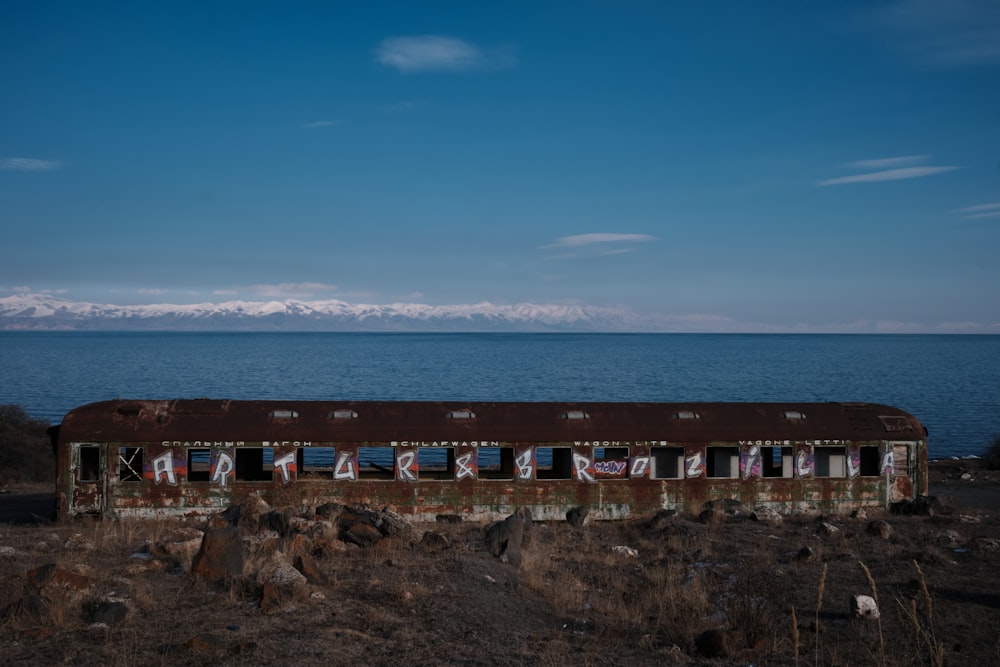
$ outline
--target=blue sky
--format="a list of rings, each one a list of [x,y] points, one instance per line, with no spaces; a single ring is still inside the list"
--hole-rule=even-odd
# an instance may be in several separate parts
[[[686,2],[581,0],[572,2],[56,2],[11,0],[0,7],[0,184],[0,294],[51,293],[73,300],[123,304],[298,298],[366,303],[550,303],[624,307],[636,313],[726,322],[727,330],[1000,331],[1000,4],[993,0],[894,0],[890,2]]]

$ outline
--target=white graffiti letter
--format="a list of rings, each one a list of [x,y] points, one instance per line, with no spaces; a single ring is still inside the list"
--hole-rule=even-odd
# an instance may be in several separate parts
[[[355,465],[350,452],[341,452],[338,456],[337,462],[335,467],[334,476],[334,480],[342,480],[357,481],[357,477]]]
[[[226,488],[228,478],[234,470],[234,461],[232,457],[228,452],[220,451],[217,458],[215,470],[212,478],[212,482],[218,482],[221,488]]]
[[[804,450],[800,450],[796,456],[796,472],[798,477],[804,477],[811,474],[811,468],[808,453]]]
[[[408,450],[398,455],[397,459],[398,479],[409,482],[416,482],[418,478],[416,473],[412,469],[416,461],[417,452],[414,450]]]
[[[888,451],[883,454],[881,466],[883,475],[890,476],[894,473],[894,460],[892,451]]]
[[[474,477],[475,473],[471,465],[473,453],[468,453],[456,458],[456,481],[459,481],[467,477]]]
[[[649,457],[642,456],[644,457],[635,457],[632,462],[632,466],[630,472],[630,477],[644,477],[648,471],[649,465]]]
[[[533,466],[531,465],[532,457],[532,449],[528,449],[521,452],[516,459],[516,464],[518,471],[518,477],[521,479],[531,479],[533,472]]]
[[[687,468],[686,473],[687,477],[699,477],[702,473],[702,456],[701,452],[698,452],[687,459]]]
[[[592,462],[588,458],[576,452],[573,452],[573,458],[576,477],[578,481],[594,482],[595,480],[594,476],[587,471]]]
[[[162,477],[166,477],[167,483],[172,486],[178,485],[174,471],[172,453],[174,451],[169,449],[151,460],[154,480],[155,484],[160,484]]]
[[[279,468],[281,472],[283,483],[287,484],[290,483],[290,468],[293,464],[295,460],[295,452],[290,452],[278,459],[274,460],[274,467]]]

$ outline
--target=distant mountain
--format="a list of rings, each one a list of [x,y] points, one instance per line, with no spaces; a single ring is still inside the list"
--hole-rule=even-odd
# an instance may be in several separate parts
[[[337,300],[309,301],[292,300],[259,302],[235,301],[187,305],[163,304],[124,306],[69,301],[45,295],[31,294],[0,298],[0,330],[86,330],[265,331],[508,331],[514,332],[601,331],[607,332],[653,330],[653,324],[623,309],[543,304],[496,305],[486,302],[468,305],[433,306],[421,304],[399,304],[377,305],[352,304]]]

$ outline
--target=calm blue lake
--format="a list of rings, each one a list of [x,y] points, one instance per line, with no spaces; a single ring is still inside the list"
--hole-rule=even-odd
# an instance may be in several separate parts
[[[176,398],[207,397],[240,399],[622,401],[862,401],[892,404],[913,413],[929,428],[932,458],[980,454],[1000,429],[1000,336],[932,335],[523,334],[0,332],[0,404],[20,404],[33,416],[56,423],[74,406],[111,398]]]

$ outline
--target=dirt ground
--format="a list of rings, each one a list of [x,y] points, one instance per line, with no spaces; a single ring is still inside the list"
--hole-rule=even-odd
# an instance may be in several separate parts
[[[578,530],[564,522],[534,523],[520,568],[496,559],[486,549],[484,525],[468,523],[416,525],[411,534],[388,538],[367,549],[351,545],[314,555],[320,582],[297,587],[293,597],[272,610],[261,610],[262,588],[250,579],[210,585],[188,573],[183,561],[149,560],[150,546],[179,527],[174,521],[46,523],[52,495],[34,487],[0,496],[0,663],[98,665],[502,665],[1000,665],[1000,473],[979,471],[974,461],[932,463],[931,492],[940,502],[931,515],[793,516],[776,523],[732,516],[707,521],[691,515],[589,524]],[[877,598],[879,619],[852,618],[849,603],[855,594]],[[80,576],[51,581],[40,590],[28,581],[47,563]],[[704,658],[707,642],[724,658]],[[106,614],[110,604],[125,615]]]

